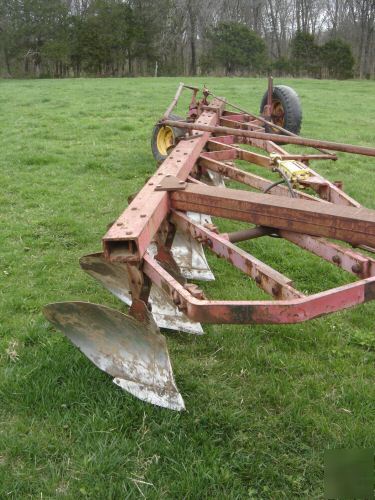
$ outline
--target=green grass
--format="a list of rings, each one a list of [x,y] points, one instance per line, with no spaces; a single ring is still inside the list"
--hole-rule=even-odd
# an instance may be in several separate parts
[[[65,300],[86,300],[122,309],[121,303],[79,269],[78,258],[84,254],[100,250],[107,224],[116,218],[127,204],[127,197],[139,189],[156,168],[149,147],[151,129],[173,97],[179,79],[0,81],[0,223],[0,498],[224,498],[323,498],[323,450],[339,447],[375,447],[374,334],[375,302],[303,324],[288,326],[205,326],[205,337],[168,333],[168,344],[178,386],[185,400],[187,411],[180,414],[148,405],[121,391],[62,336],[54,332],[40,313],[44,303]],[[367,145],[374,144],[375,87],[373,82],[282,80],[300,93],[304,112],[303,135]],[[348,274],[283,242],[265,238],[242,245],[250,252],[294,279],[300,289],[310,293],[352,281]],[[375,163],[367,158],[340,154],[340,162],[312,165],[331,180],[342,179],[347,192],[368,207],[374,208]],[[256,112],[267,81],[263,79],[198,79],[189,83],[206,83],[214,92]],[[242,274],[209,256],[218,281],[204,287],[212,298],[262,296]],[[231,229],[234,224],[221,221],[222,229]]]

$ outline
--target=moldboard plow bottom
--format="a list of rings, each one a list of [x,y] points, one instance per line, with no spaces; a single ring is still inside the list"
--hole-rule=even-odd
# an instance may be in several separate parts
[[[103,306],[82,302],[67,302],[54,304],[45,308],[45,313],[48,319],[58,328],[99,368],[114,377],[113,381],[122,388],[146,401],[160,406],[178,410],[184,409],[184,403],[175,385],[165,339],[159,332],[144,303],[138,305],[145,310],[142,318],[142,322],[133,317]]]
[[[337,160],[335,150],[375,157],[375,148],[298,137],[302,116],[298,95],[290,87],[274,86],[270,78],[267,92],[263,97],[259,116],[227,102],[204,88],[199,99],[199,89],[180,84],[174,99],[163,117],[155,126],[152,137],[152,151],[160,166],[103,237],[103,251],[82,257],[80,263],[82,268],[130,308],[128,314],[99,305],[82,302],[64,302],[46,305],[44,312],[49,321],[60,330],[98,367],[112,376],[115,383],[141,400],[174,410],[184,410],[184,402],[175,384],[165,338],[158,329],[163,328],[199,335],[203,334],[202,323],[223,324],[294,324],[345,309],[375,299],[375,260],[367,254],[375,251],[375,211],[367,209],[345,193],[340,182],[331,183],[309,167],[312,160]],[[235,244],[252,238],[281,238],[341,268],[356,277],[357,281],[307,296],[294,287],[290,279]],[[243,272],[270,296],[270,300],[209,300],[193,280],[213,280],[214,276],[206,261],[205,249]],[[229,233],[220,233],[211,217],[219,217],[248,224],[248,228]],[[171,115],[184,88],[193,91],[186,119]],[[290,153],[281,147],[281,143],[315,148],[316,152]],[[274,173],[275,179],[270,180],[252,172],[251,164]],[[246,189],[226,188],[227,179],[244,185]],[[237,159],[249,163],[249,168],[243,171],[236,163]]]

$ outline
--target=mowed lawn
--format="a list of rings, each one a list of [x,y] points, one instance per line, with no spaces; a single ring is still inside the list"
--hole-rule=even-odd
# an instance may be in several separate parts
[[[258,498],[323,498],[324,450],[335,448],[375,448],[374,332],[375,302],[303,324],[284,326],[206,326],[202,338],[180,333],[166,333],[177,384],[184,398],[187,412],[176,413],[141,402],[119,388],[48,324],[40,312],[45,303],[64,300],[85,300],[125,310],[122,304],[79,268],[79,257],[100,250],[105,227],[125,209],[128,196],[138,191],[156,167],[150,151],[151,129],[172,99],[180,78],[147,79],[98,79],[23,81],[0,81],[0,498],[86,498],[105,499],[134,498]],[[375,82],[298,80],[279,79],[278,83],[294,86],[301,98],[304,112],[302,135],[366,145],[375,144]],[[299,289],[309,294],[353,281],[351,275],[280,240],[266,237],[240,245],[293,279]],[[341,153],[339,162],[317,162],[311,165],[331,180],[342,180],[346,191],[364,205],[375,209],[375,160]],[[185,79],[187,84],[207,84],[212,91],[250,110],[258,111],[260,99],[266,88],[266,79]],[[208,254],[217,281],[203,286],[209,297],[234,299],[265,296],[243,275]],[[220,228],[227,230],[236,226],[219,220]]]

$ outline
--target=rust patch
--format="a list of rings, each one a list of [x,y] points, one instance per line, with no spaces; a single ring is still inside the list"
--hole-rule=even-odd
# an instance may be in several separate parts
[[[256,312],[254,307],[252,306],[247,305],[245,306],[232,307],[230,313],[231,318],[231,322],[235,324],[249,324],[254,323],[253,314]]]
[[[366,283],[364,287],[364,299],[366,302],[371,300],[375,300],[375,281],[367,283]]]

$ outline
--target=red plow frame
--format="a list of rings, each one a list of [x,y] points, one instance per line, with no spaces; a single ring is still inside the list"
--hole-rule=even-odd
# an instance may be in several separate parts
[[[272,196],[245,191],[224,189],[203,185],[193,172],[207,169],[261,191],[273,185],[270,181],[227,164],[239,159],[273,170],[274,158],[252,152],[234,145],[237,141],[261,148],[279,158],[307,161],[313,159],[336,159],[332,154],[308,155],[291,155],[271,140],[246,137],[243,132],[263,129],[261,122],[247,114],[225,112],[223,100],[214,99],[209,105],[204,105],[198,118],[188,126],[192,133],[176,147],[104,237],[103,241],[105,258],[111,261],[139,264],[144,260],[143,270],[149,279],[167,292],[179,309],[183,310],[192,320],[208,323],[296,323],[375,299],[375,260],[325,239],[327,237],[345,241],[355,245],[375,246],[375,213],[362,207],[339,188],[310,169],[312,175],[301,182],[316,191],[320,199],[294,189],[296,200],[290,198],[288,188],[275,185]],[[255,280],[257,284],[277,300],[271,301],[210,301],[191,293],[163,269],[156,259],[144,253],[168,214],[173,223]],[[289,279],[235,246],[226,235],[221,235],[190,220],[183,214],[190,211],[257,224],[262,228],[274,228],[278,235],[362,278],[358,282],[306,297],[303,293],[293,288]],[[227,135],[213,137],[217,124],[233,127]],[[165,125],[181,126],[180,122],[164,120]],[[212,129],[200,133],[203,127]],[[322,145],[324,141],[314,141]]]
[[[182,83],[159,125],[163,127],[176,127],[184,132],[173,149],[103,238],[103,252],[81,262],[81,266],[121,298],[121,286],[127,287],[131,298],[130,316],[147,328],[147,338],[151,346],[150,358],[156,365],[152,339],[160,336],[152,323],[149,300],[152,285],[158,287],[176,309],[192,321],[206,323],[298,323],[375,299],[375,260],[355,248],[361,247],[370,252],[375,248],[375,211],[364,208],[342,190],[340,183],[331,183],[309,167],[309,161],[323,159],[336,160],[335,151],[375,156],[375,149],[371,148],[302,138],[271,122],[273,86],[270,79],[267,103],[260,117],[232,105],[237,110],[229,111],[225,99],[214,96],[205,88],[201,100],[197,101],[198,88],[187,87],[193,91],[188,120],[181,121],[169,119],[184,87]],[[271,300],[259,301],[208,300],[198,286],[183,279],[171,251],[176,231],[197,242],[253,279],[258,286],[271,296]],[[296,289],[290,279],[240,248],[234,243],[268,235],[283,238],[358,277],[356,282],[308,296]],[[77,310],[60,302],[46,307],[47,317],[76,343],[94,363],[115,377],[125,378],[128,382],[115,382],[142,399],[170,408],[181,409],[183,404],[173,380],[168,358],[165,365],[171,380],[159,384],[146,382],[139,375],[138,352],[132,357],[130,374],[127,362],[110,370],[91,353],[96,350],[107,359],[114,355],[115,347],[109,352],[98,347],[97,338],[88,327],[77,327]],[[233,233],[220,234],[214,224],[202,224],[188,216],[189,212],[245,222],[256,226]],[[279,173],[282,181],[275,182],[241,169],[234,164],[237,159]],[[316,153],[291,154],[281,147],[281,142],[319,148]],[[223,177],[246,185],[246,190],[230,189],[222,186]],[[87,315],[102,328],[107,328],[99,317],[103,308],[94,310]],[[263,150],[265,154],[242,148],[241,144]],[[208,176],[215,177],[217,185],[207,185]],[[90,336],[90,353],[85,343]],[[129,381],[138,387],[129,389]],[[148,363],[146,370],[155,371]],[[150,253],[150,245],[157,249]],[[77,328],[81,331],[77,342]]]

